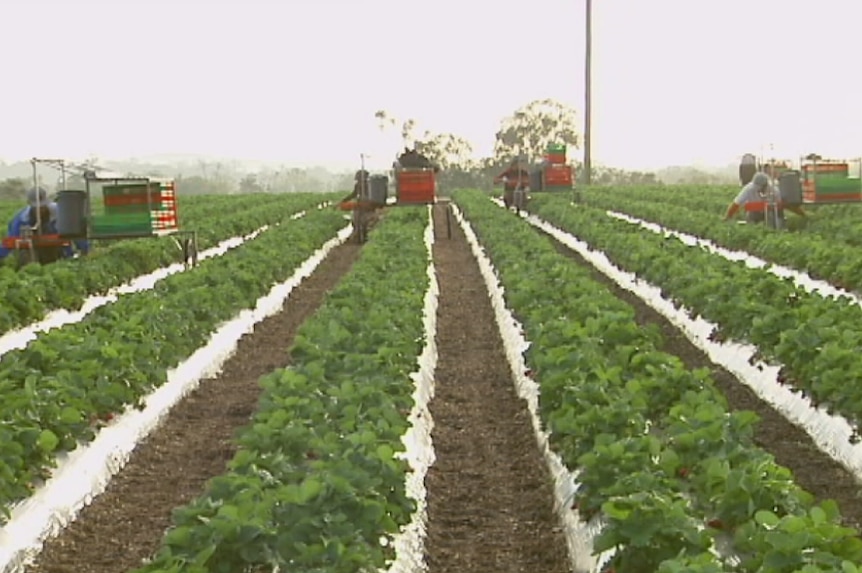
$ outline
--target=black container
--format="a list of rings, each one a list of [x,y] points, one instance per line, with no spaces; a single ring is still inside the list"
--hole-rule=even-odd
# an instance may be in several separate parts
[[[86,219],[87,209],[87,194],[85,191],[73,190],[64,190],[57,193],[56,204],[57,202],[57,230],[59,235],[64,238],[82,238],[87,236],[87,223]]]

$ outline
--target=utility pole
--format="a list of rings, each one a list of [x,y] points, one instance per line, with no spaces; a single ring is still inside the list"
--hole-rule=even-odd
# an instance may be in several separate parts
[[[591,66],[592,44],[592,0],[585,0],[586,13],[585,16],[585,95],[584,140],[584,157],[583,161],[584,177],[583,181],[585,185],[590,185],[591,181]]]

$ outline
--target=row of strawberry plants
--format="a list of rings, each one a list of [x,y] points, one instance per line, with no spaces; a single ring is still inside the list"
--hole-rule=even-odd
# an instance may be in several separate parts
[[[141,275],[181,260],[182,255],[171,237],[119,241],[85,258],[58,262],[47,266],[29,265],[19,271],[7,266],[0,266],[0,333],[40,320],[50,311],[58,309],[78,309],[88,296],[103,293]],[[186,216],[187,228],[199,232],[199,248],[204,249],[231,237],[250,233],[267,224],[276,223],[299,211],[313,207],[322,200],[319,194],[308,193],[299,195],[271,195],[270,201],[260,201],[254,206],[238,212],[232,208],[230,198],[220,197],[213,200],[222,207],[218,213],[198,217],[192,212]]]
[[[653,201],[664,204],[671,204],[696,209],[704,209],[720,213],[740,191],[742,185],[702,185],[680,184],[678,185],[643,185],[612,187],[587,187],[585,191],[586,197],[592,197],[599,193],[604,194],[611,193],[628,196],[634,199],[643,199],[648,198]],[[845,205],[819,205],[814,208],[816,213],[829,214],[828,218],[818,219],[818,227],[821,223],[827,228],[830,220],[836,220],[841,224],[858,225],[858,215],[852,210],[848,210]]]
[[[703,211],[653,202],[648,200],[633,200],[614,193],[590,197],[589,204],[602,209],[609,209],[661,225],[667,228],[701,237],[725,248],[745,251],[769,261],[808,273],[811,277],[827,281],[840,288],[855,289],[862,288],[862,255],[856,246],[806,232],[794,233],[765,232],[763,226],[745,225],[729,225],[719,217],[710,216]]]
[[[404,490],[408,465],[396,455],[404,449],[401,440],[408,426],[407,414],[413,405],[411,376],[423,346],[423,297],[430,284],[426,269],[430,258],[422,236],[429,219],[425,207],[395,210],[374,230],[352,270],[339,283],[315,314],[301,326],[290,351],[293,365],[262,378],[263,395],[251,424],[238,435],[239,449],[225,474],[211,480],[202,496],[174,512],[174,525],[165,535],[160,552],[137,573],[227,573],[256,570],[313,571],[320,573],[351,573],[381,568],[393,555],[392,536],[409,521],[416,504]]]
[[[731,202],[740,190],[740,186],[633,186],[629,187],[594,189],[590,188],[584,194],[588,203],[595,204],[597,200],[606,199],[613,202],[610,208],[621,210],[622,206],[630,201],[639,202],[647,202],[663,208],[674,207],[696,211],[705,219],[721,218]],[[846,205],[820,205],[815,207],[805,205],[808,216],[805,220],[790,214],[787,219],[789,228],[793,230],[804,230],[806,235],[815,235],[821,240],[841,243],[857,246],[862,245],[862,222],[860,222],[858,209],[854,206],[848,209]]]
[[[275,284],[288,279],[295,269],[346,224],[340,212],[316,211],[290,225],[274,227],[222,257],[204,260],[196,269],[170,276],[157,284],[154,289],[121,297],[116,303],[100,307],[77,323],[47,332],[23,349],[11,351],[0,358],[0,467],[0,505],[7,510],[11,503],[28,496],[37,483],[48,476],[59,451],[72,451],[78,444],[92,439],[103,421],[132,405],[140,406],[140,399],[167,380],[167,371],[189,357],[219,326],[242,309],[253,308],[257,300]]]
[[[608,569],[618,571],[791,573],[808,564],[810,572],[827,571],[862,560],[862,544],[853,530],[842,527],[835,503],[814,504],[812,497],[795,484],[789,471],[753,443],[754,413],[728,411],[727,403],[704,370],[688,371],[677,357],[659,351],[660,333],[638,326],[633,309],[592,278],[590,271],[557,252],[552,243],[510,213],[494,208],[479,192],[457,192],[454,200],[464,211],[496,269],[507,301],[532,344],[524,357],[540,390],[540,411],[552,445],[567,466],[577,470],[578,489],[573,503],[582,521],[596,520],[602,532],[594,539],[594,553],[615,550]]]
[[[701,316],[719,326],[714,337],[751,343],[759,349],[760,358],[783,365],[778,381],[810,397],[815,406],[821,405],[841,414],[858,428],[862,420],[862,390],[851,382],[862,369],[862,358],[857,349],[862,346],[862,332],[857,328],[862,320],[862,308],[846,297],[833,299],[806,292],[789,280],[780,278],[762,269],[751,269],[741,262],[733,262],[709,253],[702,248],[689,246],[672,237],[664,237],[621,221],[596,215],[595,211],[548,202],[537,206],[536,213],[544,219],[590,244],[593,248],[604,252],[618,266],[661,288],[665,296],[688,308],[694,316]]]
[[[196,197],[189,204],[194,210],[189,216],[188,228],[196,230],[201,249],[209,248],[230,237],[243,235],[263,226],[282,220],[286,217],[303,210],[312,208],[322,203],[334,201],[340,195],[336,193],[305,193],[278,194],[260,193],[237,195],[217,195]],[[253,212],[258,220],[252,223],[249,216]],[[237,213],[242,213],[242,217],[235,217]],[[179,217],[183,220],[182,210]]]

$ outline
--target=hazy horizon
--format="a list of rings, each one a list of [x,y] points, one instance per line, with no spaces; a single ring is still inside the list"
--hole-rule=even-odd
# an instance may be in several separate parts
[[[189,164],[205,163],[211,165],[221,163],[238,165],[248,170],[286,168],[309,169],[320,168],[335,172],[355,170],[360,163],[360,157],[352,162],[348,161],[338,162],[315,161],[304,163],[292,162],[288,160],[273,160],[269,161],[252,158],[248,159],[232,157],[201,155],[191,153],[183,154],[158,153],[144,156],[120,157],[96,156],[97,162],[106,163],[156,165],[171,167]],[[634,169],[609,164],[593,159],[594,166],[645,171],[659,171],[670,168],[683,167],[710,169],[721,169],[738,163],[738,157],[732,157],[723,163],[707,164],[687,164],[679,163],[664,164],[649,168]],[[0,164],[9,165],[29,162],[33,157],[9,158],[0,157]],[[40,159],[65,159],[72,165],[85,163],[89,157],[63,158],[36,157]],[[388,165],[384,167],[370,167],[374,169],[386,169]],[[580,153],[577,158],[580,162]]]
[[[188,155],[289,165],[355,166],[364,152],[372,169],[388,166],[402,144],[397,133],[381,133],[373,114],[379,109],[417,120],[420,131],[451,132],[470,140],[479,156],[489,155],[500,120],[533,99],[554,98],[583,111],[583,1],[535,0],[528,11],[522,3],[440,0],[429,8],[388,0],[296,0],[289,3],[263,0],[78,0],[6,0],[0,7],[4,21],[29,24],[10,27],[0,38],[2,53],[25,55],[7,58],[4,116],[0,158],[11,161],[40,157],[127,159],[161,155]],[[857,0],[821,0],[817,10],[797,11],[781,0],[608,0],[594,3],[593,158],[595,163],[638,171],[678,165],[719,166],[734,162],[746,151],[793,159],[810,152],[842,158],[862,156],[862,122],[858,103],[862,90],[854,78],[851,41],[862,18],[862,3]]]

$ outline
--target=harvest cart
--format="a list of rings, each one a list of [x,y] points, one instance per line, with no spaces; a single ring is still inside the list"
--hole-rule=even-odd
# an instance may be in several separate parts
[[[545,154],[540,165],[531,171],[531,190],[538,192],[575,192],[575,201],[580,202],[580,197],[575,188],[574,169],[567,162],[567,144],[552,143],[547,145]]]
[[[437,194],[437,182],[435,169],[430,168],[400,167],[395,170],[396,192],[396,200],[395,205],[431,205],[440,204],[445,206],[447,238],[451,239],[451,200],[440,198]]]
[[[833,160],[823,159],[815,155],[810,155],[800,160],[803,197],[803,204],[811,205],[857,203],[862,202],[862,160],[856,160],[857,168],[851,171],[850,160]]]
[[[397,206],[445,204],[447,238],[451,238],[451,201],[441,200],[437,195],[437,182],[434,168],[399,167],[395,169],[395,187],[396,195],[394,203],[388,200],[389,178],[383,175],[377,175],[369,177],[369,183],[366,187],[364,179],[360,179],[359,197],[355,200],[340,202],[338,207],[345,211],[351,211],[357,242],[364,243],[367,238],[369,224],[377,211],[390,206]],[[362,166],[364,172],[364,155]]]
[[[180,230],[175,182],[168,178],[124,177],[97,177],[89,167],[77,167],[84,171],[84,190],[66,190],[66,173],[69,166],[64,160],[32,158],[34,186],[39,187],[37,165],[43,164],[62,170],[61,190],[56,195],[57,234],[44,234],[39,232],[41,225],[38,193],[36,200],[37,223],[34,229],[25,229],[21,236],[3,238],[3,246],[17,252],[19,264],[34,262],[53,262],[40,260],[39,249],[54,247],[65,248],[70,246],[76,241],[121,240],[148,237],[172,236],[178,248],[182,250],[184,263],[187,267],[196,265],[198,261],[197,236],[195,231]]]
[[[75,197],[69,197],[70,207],[68,213],[83,212],[85,219],[82,225],[77,226],[74,217],[70,217],[70,225],[64,229],[70,238],[84,231],[88,240],[117,240],[153,237],[172,236],[176,245],[183,253],[183,261],[186,266],[196,266],[198,261],[197,234],[195,230],[182,230],[179,225],[176,185],[172,178],[125,177],[119,178],[87,176],[85,180],[85,195],[72,191],[61,191],[58,195],[58,205],[60,213],[64,212],[62,202],[66,194],[76,193]],[[92,208],[94,193],[102,198],[102,209],[99,213]],[[84,210],[79,209],[81,200],[84,204]]]

